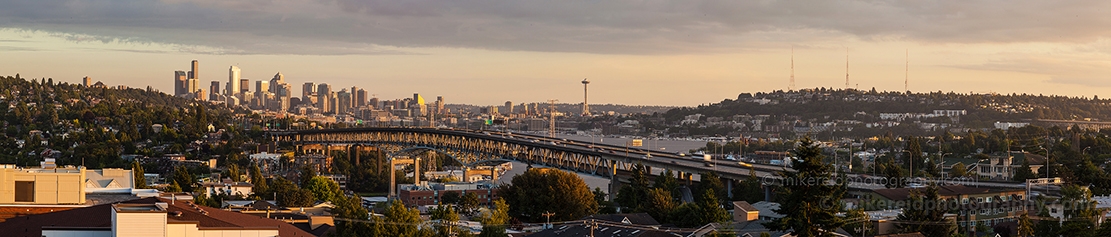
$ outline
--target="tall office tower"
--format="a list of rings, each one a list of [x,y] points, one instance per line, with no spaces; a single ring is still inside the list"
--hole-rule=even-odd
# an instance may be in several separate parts
[[[507,115],[513,114],[514,110],[514,106],[512,102],[510,101],[506,101],[505,104],[504,113]]]
[[[588,93],[587,88],[589,83],[590,83],[587,79],[583,78],[585,79],[581,82],[584,86],[584,100],[582,108],[582,116],[589,116],[591,115],[589,109],[588,100]]]
[[[308,101],[312,101],[311,97],[313,97],[316,92],[315,90],[316,88],[314,83],[312,82],[305,82],[302,87],[302,103],[307,103]]]
[[[174,96],[185,94],[187,89],[187,73],[184,71],[175,71],[174,82]]]
[[[260,81],[256,81],[255,89],[256,95],[268,93],[273,93],[270,88],[271,88],[269,81],[261,80]]]
[[[188,79],[187,82],[187,93],[194,93],[198,90],[202,88],[199,87],[199,80],[195,78],[191,79]]]
[[[280,97],[277,99],[280,103],[279,107],[279,111],[288,111],[291,106],[291,102],[290,102],[292,95],[291,85],[284,82],[280,84]]]
[[[192,60],[191,65],[191,69],[189,73],[188,74],[188,78],[193,79],[199,79],[199,67],[198,60]]]
[[[325,83],[317,84],[317,91],[316,89],[317,99],[318,105],[317,106],[321,113],[329,113],[334,111],[329,110],[331,107],[330,98],[331,89],[330,85]]]
[[[83,86],[87,88],[91,85],[93,84],[90,77],[86,76],[83,79]]]
[[[444,108],[445,104],[443,96],[437,96],[436,105],[436,113],[441,115],[446,113]]]
[[[240,79],[239,82],[239,86],[240,90],[239,91],[240,93],[244,93],[250,91],[250,80],[248,79]]]
[[[349,102],[351,102],[348,104],[344,104],[349,108],[356,108],[356,96],[358,89],[356,86],[352,86],[350,91],[349,92],[351,97]],[[348,111],[354,111],[349,109]]]
[[[336,114],[338,110],[338,98],[337,93],[333,91],[329,91],[328,97],[329,109],[333,114]]]
[[[267,106],[269,102],[267,99],[269,94],[273,92],[270,91],[270,87],[269,81],[262,80],[256,81],[255,88],[255,97],[258,101],[259,107]]]
[[[379,105],[379,99],[377,98],[371,98],[368,103],[372,108],[379,109],[383,106]]]
[[[412,99],[410,107],[413,110],[417,110],[413,114],[413,116],[424,116],[427,111],[426,108],[426,103],[423,97],[420,96],[419,93],[414,93],[413,99]]]
[[[284,75],[279,72],[274,75],[270,81],[270,86],[269,91],[272,93],[278,94],[281,84],[284,83]]]
[[[367,91],[363,89],[359,89],[355,94],[355,101],[356,107],[361,108],[365,107],[367,103]]]
[[[239,83],[241,75],[241,71],[239,67],[232,65],[229,69],[229,78],[226,96],[233,97],[240,93],[240,85]]]
[[[220,83],[217,81],[212,81],[210,84],[209,92],[211,101],[216,101],[218,97],[220,88]]]
[[[351,94],[345,88],[340,90],[340,91],[336,93],[337,97],[337,109],[336,114],[346,114],[350,108],[351,100]]]
[[[530,115],[530,113],[528,105],[525,103],[521,103],[522,110],[522,114],[524,114],[526,116]]]

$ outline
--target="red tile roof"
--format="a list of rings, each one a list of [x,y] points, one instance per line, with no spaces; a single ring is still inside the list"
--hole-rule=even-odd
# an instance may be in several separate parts
[[[12,218],[0,223],[0,231],[6,236],[16,236],[41,237],[42,227],[111,228],[112,204],[104,204],[94,206],[50,213]],[[280,221],[207,207],[190,205],[191,202],[177,201],[167,207],[167,213],[180,211],[182,216],[174,216],[170,214],[168,222],[193,222],[198,223],[198,228],[204,229],[209,228],[277,228],[281,237],[315,237],[315,235],[304,231],[292,225]],[[144,198],[121,203],[152,204],[158,202],[170,202],[170,200],[162,200],[154,198]]]

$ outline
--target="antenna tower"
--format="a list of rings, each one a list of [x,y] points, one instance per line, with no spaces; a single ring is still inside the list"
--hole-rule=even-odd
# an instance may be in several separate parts
[[[905,54],[906,59],[905,72],[904,91],[908,93],[909,93],[909,49],[906,49],[906,56]]]
[[[848,69],[849,69],[848,54],[848,50],[846,47],[846,73],[845,88],[846,90],[850,89],[850,85]]]
[[[795,85],[794,66],[794,57],[793,53],[794,51],[792,46],[791,53],[791,71],[789,87],[789,91],[791,91],[795,90]]]

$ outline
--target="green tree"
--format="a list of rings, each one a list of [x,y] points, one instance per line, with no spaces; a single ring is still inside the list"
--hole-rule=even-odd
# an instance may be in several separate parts
[[[742,180],[737,181],[733,190],[733,200],[746,201],[750,203],[755,203],[764,200],[764,187],[755,174],[755,172],[750,166],[750,176]]]
[[[797,172],[783,171],[778,175],[784,179],[783,192],[783,201],[777,213],[785,216],[766,225],[769,229],[777,231],[792,231],[795,235],[804,237],[815,236],[833,236],[831,232],[844,225],[843,219],[835,214],[842,209],[840,201],[844,194],[843,186],[829,185],[828,181],[832,180],[831,166],[823,162],[824,157],[816,143],[807,136],[801,139],[795,153],[799,159],[793,161],[793,167]]]
[[[855,208],[857,209],[848,210],[846,213],[846,224],[842,228],[851,234],[851,236],[856,236],[875,235],[876,230],[873,227],[870,221],[869,217],[866,213],[863,208]]]
[[[1044,208],[1039,208],[1043,210],[1037,215],[1042,218],[1038,220],[1034,228],[1034,236],[1058,236],[1061,232],[1061,226],[1059,220],[1050,216],[1049,212]]]
[[[575,174],[554,169],[532,168],[514,177],[509,185],[502,186],[498,193],[504,198],[509,207],[510,215],[527,222],[540,222],[546,219],[540,214],[549,212],[557,214],[551,217],[551,221],[561,221],[574,220],[597,212],[598,206],[593,194],[585,183]]]
[[[615,204],[611,201],[607,200],[607,194],[599,188],[595,188],[593,192],[595,200],[599,206],[598,214],[612,214],[616,213],[616,209]]]
[[[310,166],[306,165],[301,168],[300,177],[300,187],[305,187],[312,178],[317,176],[317,174],[315,170]],[[400,183],[403,181],[399,180],[397,181]]]
[[[510,207],[505,200],[499,198],[494,201],[493,208],[483,213],[479,219],[483,225],[482,233],[478,236],[487,237],[499,237],[506,236],[506,227],[510,220],[509,213]]]
[[[135,189],[145,189],[150,188],[147,186],[147,182],[144,175],[145,172],[142,166],[137,159],[132,163],[132,169]]]
[[[706,223],[702,208],[697,203],[685,203],[680,205],[669,215],[670,221],[678,227],[689,228],[698,227]]]
[[[233,164],[227,164],[226,176],[232,180],[234,182],[238,182],[242,181],[240,177],[240,170],[237,164],[231,163]]]
[[[251,165],[249,169],[250,176],[251,182],[253,186],[253,191],[257,194],[262,194],[269,193],[268,188],[269,188],[267,184],[266,179],[261,173],[260,169],[257,163]]]
[[[641,208],[643,200],[645,200],[650,185],[646,168],[640,164],[635,164],[633,167],[629,185],[625,185],[620,188],[615,201],[624,210],[634,210],[639,211]]]
[[[967,175],[967,167],[962,163],[957,163],[951,167],[949,174],[950,177],[966,177]],[[1022,171],[1017,171],[1016,170],[1016,175],[1018,175],[1018,173],[1017,172],[1021,172]]]
[[[662,223],[668,223],[670,219],[668,215],[675,210],[677,206],[670,192],[661,188],[654,188],[649,190],[647,198],[644,202],[643,211]]]
[[[342,193],[339,188],[339,185],[330,179],[322,176],[313,176],[305,186],[304,189],[311,192],[314,200],[326,201],[330,201],[334,202],[336,197],[342,197]]]
[[[1025,212],[1020,218],[1018,222],[1017,235],[1015,236],[1021,237],[1025,237],[1034,236],[1035,231],[1034,230],[1034,226],[1029,217]],[[1111,236],[1111,235],[1100,235],[1103,236]]]
[[[1062,195],[1061,202],[1066,206],[1063,210],[1064,222],[1061,226],[1061,233],[1067,233],[1071,236],[1092,236],[1097,228],[1096,223],[1100,213],[1096,209],[1096,202],[1092,199],[1092,195],[1088,188],[1073,184],[1062,187]]]
[[[904,178],[904,174],[902,169],[896,165],[893,159],[888,159],[888,162],[882,166],[884,171],[884,177],[890,181],[885,184],[885,187],[890,188],[903,188],[906,182],[901,182]]]
[[[171,184],[172,185],[167,186],[167,188],[163,191],[173,193],[182,192],[182,188],[181,187],[177,182],[176,180],[173,180]]]
[[[446,193],[442,194],[440,198],[441,204],[459,204],[461,198],[458,192],[444,192]]]
[[[333,214],[338,217],[356,220],[370,220],[368,211],[362,205],[362,199],[357,195],[350,197],[340,197],[335,204],[337,206],[333,210]],[[353,221],[336,221],[336,236],[375,236],[380,234],[373,229],[369,223]]]
[[[478,199],[478,195],[474,192],[469,192],[464,194],[459,203],[459,207],[462,211],[464,213],[468,215],[472,214],[478,208],[480,204]]]
[[[714,223],[722,223],[730,221],[731,217],[726,210],[722,207],[717,195],[715,193],[715,189],[705,189],[698,202],[699,205],[704,214],[703,224]]]
[[[954,234],[955,226],[943,216],[947,213],[945,202],[939,195],[939,188],[935,185],[930,185],[923,194],[917,190],[911,190],[910,195],[909,204],[896,219],[904,223],[895,225],[905,233],[919,232],[927,236],[950,236]]]
[[[430,219],[435,220],[440,220],[440,225],[436,228],[440,236],[454,236],[456,233],[455,226],[460,219],[459,215],[454,208],[447,206],[440,205],[429,210]]]
[[[196,179],[184,165],[175,166],[173,174],[172,179],[180,185],[182,191],[187,192],[193,192],[193,185],[196,181]]]
[[[1016,169],[1013,178],[1014,181],[1024,182],[1029,179],[1037,178],[1031,169],[1028,159],[1022,159],[1022,166],[1018,169]]]
[[[654,182],[653,187],[662,189],[672,194],[674,199],[679,199],[679,188],[680,186],[678,181],[671,170],[665,170],[661,175],[657,176]]]
[[[431,234],[431,228],[420,228],[422,222],[419,210],[407,208],[398,200],[395,200],[384,210],[385,221],[375,223],[376,228],[382,229],[381,236],[426,236]]]

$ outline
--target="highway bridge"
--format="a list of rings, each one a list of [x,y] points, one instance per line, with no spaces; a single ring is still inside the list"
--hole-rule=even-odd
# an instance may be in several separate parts
[[[446,155],[466,166],[479,165],[493,161],[512,160],[556,168],[580,173],[610,177],[612,185],[620,185],[619,176],[630,172],[635,164],[641,164],[651,169],[665,169],[677,172],[679,177],[689,183],[699,174],[713,172],[728,180],[740,180],[749,177],[753,173],[763,181],[779,179],[777,172],[794,170],[779,166],[746,163],[734,161],[710,160],[673,153],[630,147],[596,144],[591,142],[554,138],[530,134],[495,131],[440,128],[387,127],[355,128],[311,130],[271,131],[267,133],[273,141],[291,143],[302,151],[307,147],[320,146],[349,148],[374,147],[387,153],[390,158],[432,150]],[[964,185],[1003,188],[1026,188],[1024,183],[972,181],[961,181]],[[865,183],[850,183],[850,188],[875,189],[884,186]],[[848,174],[849,178],[856,180],[876,178],[861,174]],[[725,182],[730,188],[733,182]]]

